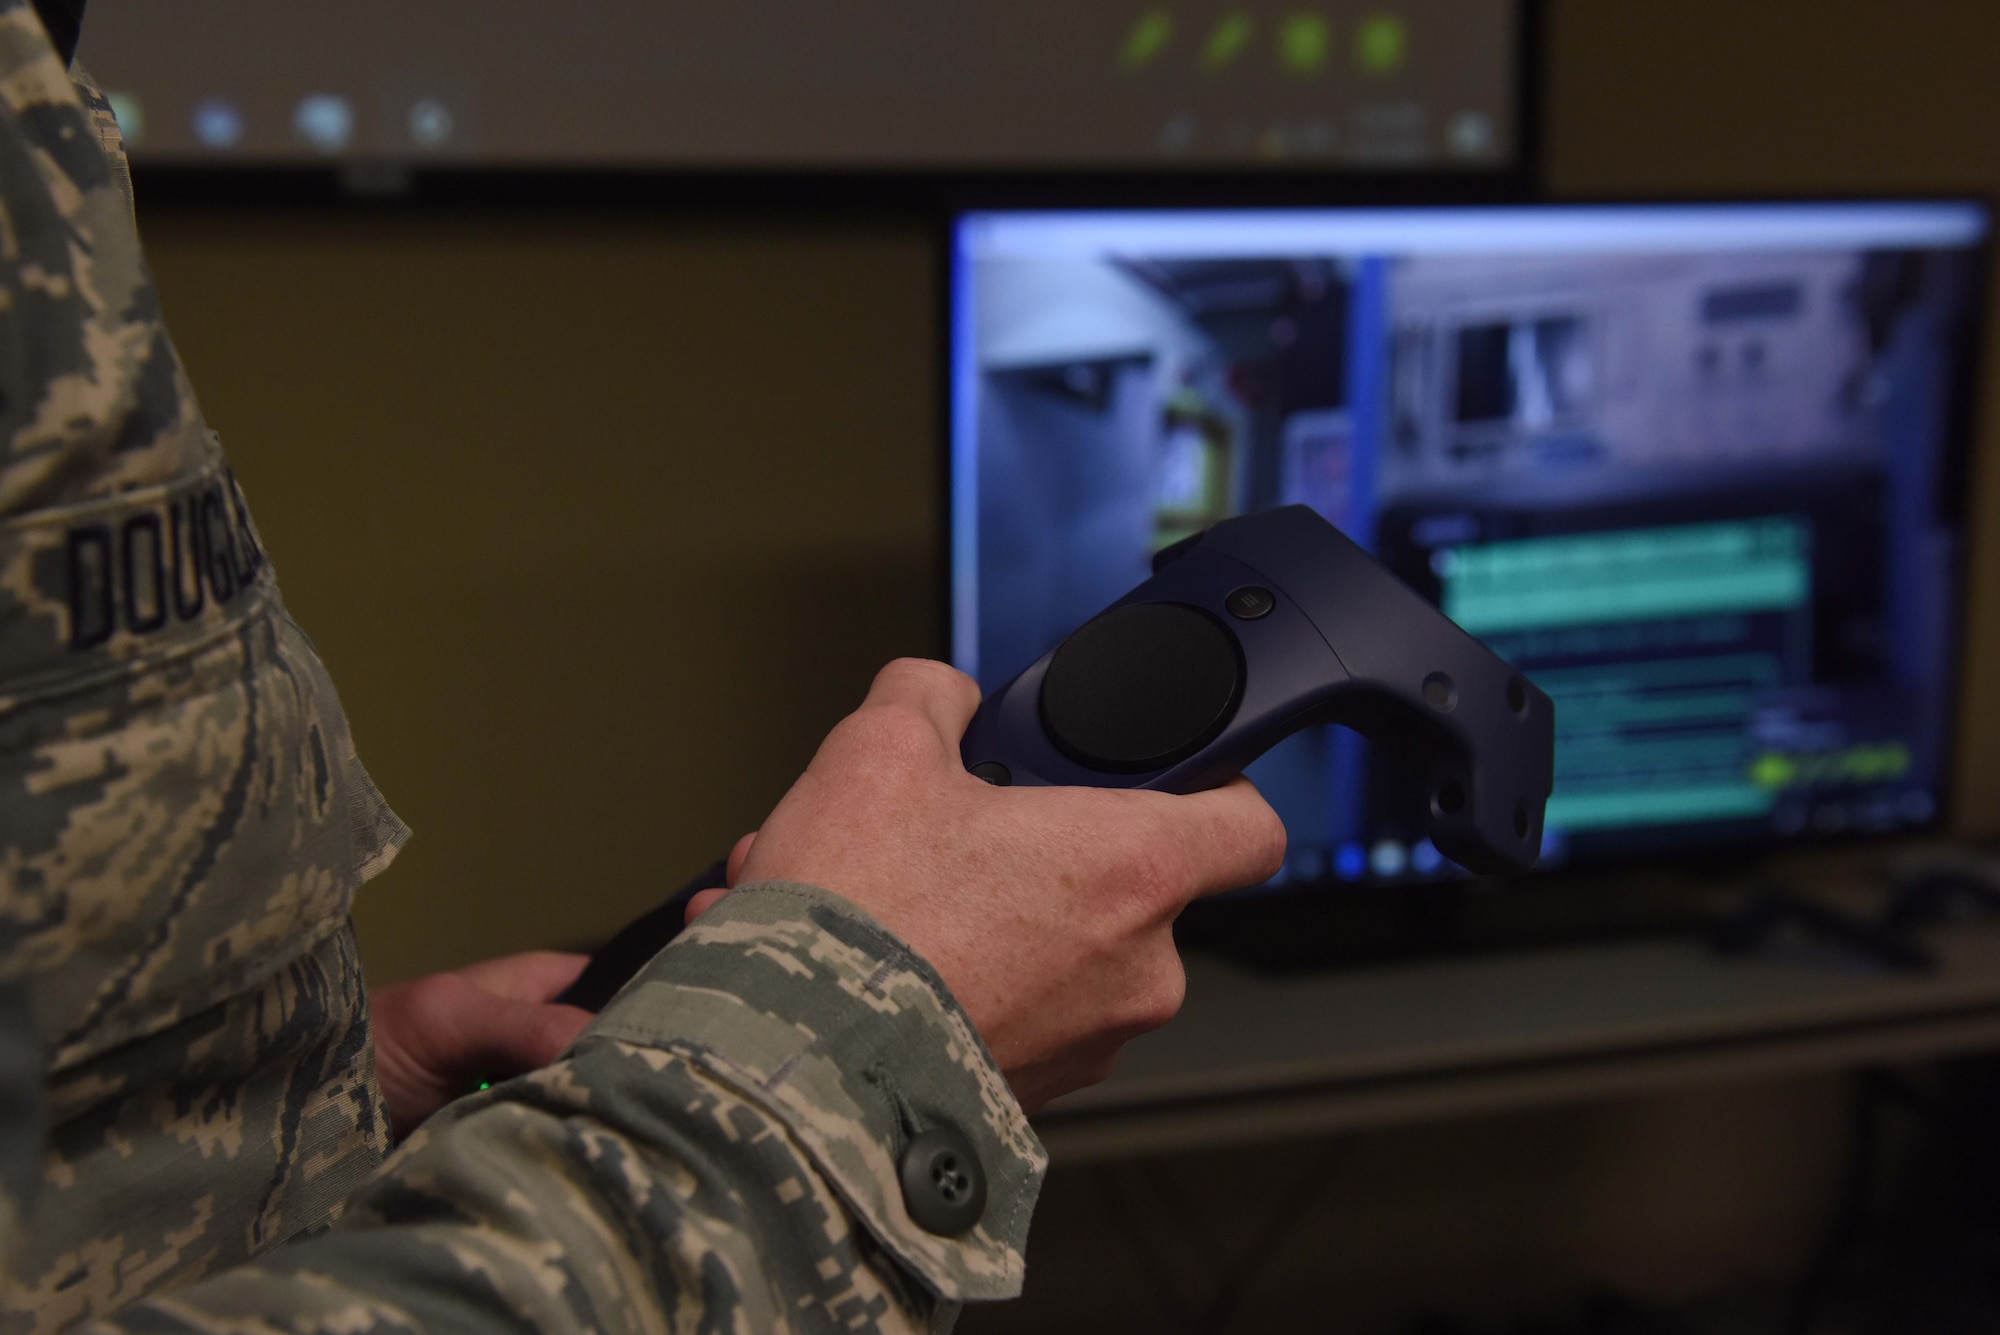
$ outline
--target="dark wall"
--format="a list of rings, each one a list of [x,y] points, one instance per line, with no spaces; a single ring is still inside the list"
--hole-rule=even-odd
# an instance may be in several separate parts
[[[588,218],[543,223],[175,217],[145,224],[173,330],[246,487],[293,609],[333,666],[366,764],[416,835],[392,871],[366,889],[358,912],[373,975],[389,978],[513,948],[591,941],[655,901],[754,826],[886,657],[936,651],[931,268],[918,231],[707,228]]]

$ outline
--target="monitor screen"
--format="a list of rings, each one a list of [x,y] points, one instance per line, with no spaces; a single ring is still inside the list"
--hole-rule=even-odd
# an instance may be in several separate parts
[[[1517,169],[1525,0],[1333,0],[1303,9],[1259,0],[1231,6],[960,0],[833,5],[757,0],[702,6],[607,0],[569,6],[502,0],[297,5],[248,0],[93,6],[80,55],[110,94],[139,164],[295,164],[360,159],[491,167],[531,166],[944,169],[1254,167],[1493,174]]]
[[[1557,704],[1558,755],[1543,866],[1922,826],[1936,819],[1945,794],[1954,716],[1968,370],[1988,217],[1977,204],[1890,202],[1313,211],[991,212],[961,216],[953,237],[951,508],[953,655],[990,691],[1146,576],[1152,552],[1233,513],[1307,503],[1544,688]],[[1401,882],[1456,873],[1422,837],[1423,777],[1347,731],[1322,728],[1297,734],[1250,769],[1291,834],[1283,882]]]

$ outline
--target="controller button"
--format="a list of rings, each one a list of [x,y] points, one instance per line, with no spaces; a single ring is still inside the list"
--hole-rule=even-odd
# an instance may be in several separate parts
[[[972,766],[970,770],[971,774],[987,783],[997,787],[1003,787],[1011,785],[1011,774],[1006,765],[996,761],[988,761]]]
[[[1439,784],[1434,795],[1434,804],[1437,811],[1446,816],[1454,816],[1464,807],[1466,796],[1465,789],[1457,779],[1448,777]]]
[[[1455,681],[1445,672],[1433,672],[1423,681],[1423,691],[1426,702],[1431,708],[1439,712],[1448,712],[1455,707],[1457,696]]]
[[[1164,768],[1196,753],[1225,728],[1240,698],[1244,671],[1236,641],[1224,625],[1205,612],[1178,603],[1137,603],[1114,609],[1080,628],[1054,653],[1039,692],[1042,722],[1052,742],[1074,761],[1101,772],[1137,773]]]
[[[1230,593],[1225,600],[1225,608],[1231,616],[1244,620],[1256,620],[1270,613],[1275,608],[1275,597],[1269,590],[1255,586],[1245,586]]]
[[[979,1222],[986,1202],[987,1188],[984,1170],[967,1139],[949,1127],[935,1127],[914,1137],[899,1159],[899,1178],[905,1204],[912,1221],[933,1234],[949,1237],[961,1236]]]

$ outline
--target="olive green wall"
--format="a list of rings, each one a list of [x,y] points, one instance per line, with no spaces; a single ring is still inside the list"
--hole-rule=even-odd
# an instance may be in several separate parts
[[[551,222],[178,218],[146,225],[172,327],[246,487],[293,609],[333,666],[366,764],[416,835],[394,868],[365,891],[358,912],[373,975],[382,979],[514,948],[591,941],[658,900],[758,822],[827,727],[858,700],[876,664],[899,653],[935,652],[932,293],[924,237],[912,231],[715,230],[592,218]]]
[[[173,331],[249,492],[293,607],[333,665],[367,763],[417,835],[394,869],[365,890],[358,914],[373,974],[388,979],[509,949],[592,940],[647,906],[753,826],[884,658],[937,650],[938,403],[935,251],[920,226],[772,220],[750,225],[593,215],[414,217],[147,213],[140,214]],[[1553,0],[1548,28],[1548,182],[1558,194],[2000,189],[2000,7],[1984,0],[1904,6],[1820,0]],[[2000,827],[2000,545],[1979,557],[1962,806],[1980,828]],[[1979,514],[2000,518],[2000,465],[1984,470]],[[1999,414],[1987,414],[1982,453],[2000,459]],[[2000,375],[1988,351],[1988,398],[2000,397]]]

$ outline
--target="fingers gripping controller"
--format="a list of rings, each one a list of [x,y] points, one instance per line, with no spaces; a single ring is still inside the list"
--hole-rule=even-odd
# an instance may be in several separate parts
[[[1421,760],[1429,770],[1429,834],[1441,853],[1476,872],[1525,871],[1539,855],[1544,807],[1553,784],[1554,713],[1548,697],[1307,507],[1292,506],[1227,521],[1156,556],[1155,575],[984,701],[966,734],[961,753],[969,769],[991,782],[1149,788],[1188,793],[1221,784],[1291,733],[1314,723],[1340,723]]]

